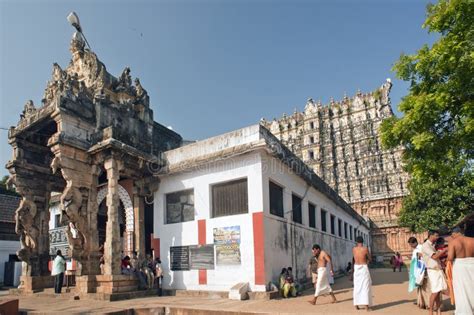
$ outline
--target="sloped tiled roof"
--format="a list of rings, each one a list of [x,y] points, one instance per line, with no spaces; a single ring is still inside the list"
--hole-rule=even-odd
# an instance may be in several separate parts
[[[0,222],[6,222],[15,223],[15,212],[19,205],[21,198],[17,194],[7,191],[0,189]]]

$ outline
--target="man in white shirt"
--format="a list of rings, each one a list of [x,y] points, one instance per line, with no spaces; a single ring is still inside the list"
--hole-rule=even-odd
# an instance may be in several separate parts
[[[64,276],[66,262],[63,256],[62,255],[61,250],[57,250],[56,254],[57,254],[56,258],[53,261],[53,263],[51,275],[55,277],[55,292],[56,294],[60,294],[62,288]]]
[[[439,315],[441,312],[441,292],[447,289],[447,284],[443,270],[440,263],[439,258],[447,253],[447,249],[436,251],[434,245],[439,237],[439,232],[430,230],[428,233],[428,239],[423,243],[422,247],[422,251],[423,259],[426,265],[428,275],[428,279],[430,284],[431,289],[431,293],[429,305],[429,314],[432,315],[436,303],[436,308]]]

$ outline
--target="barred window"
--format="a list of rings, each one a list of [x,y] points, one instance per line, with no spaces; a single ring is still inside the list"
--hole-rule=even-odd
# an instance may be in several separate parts
[[[56,214],[55,217],[55,228],[57,228],[63,226],[65,225],[63,224],[62,224],[61,220],[61,216],[60,214]]]
[[[348,225],[345,221],[344,223],[344,235],[345,239],[348,239]]]
[[[326,217],[327,219],[327,211],[323,210],[321,210],[321,227],[322,231],[326,232],[327,230]]]
[[[270,213],[274,215],[276,215],[280,217],[284,217],[283,195],[283,188],[276,184],[271,181],[269,182],[270,204]]]
[[[216,184],[212,186],[212,217],[217,217],[247,213],[248,213],[248,195],[247,178],[241,179],[220,184]]]
[[[302,223],[302,199],[296,195],[293,194],[292,197],[292,214],[293,222]]]
[[[341,237],[342,237],[342,220],[340,219],[338,219],[338,236]]]
[[[330,224],[331,230],[331,234],[335,235],[335,217],[336,216],[332,215],[330,217]]]
[[[191,190],[186,190],[170,193],[166,195],[166,224],[178,223],[180,222],[193,221],[195,212],[194,209],[194,189],[189,189]]]
[[[313,228],[316,228],[316,208],[314,204],[308,203],[308,208],[309,222],[309,226]]]

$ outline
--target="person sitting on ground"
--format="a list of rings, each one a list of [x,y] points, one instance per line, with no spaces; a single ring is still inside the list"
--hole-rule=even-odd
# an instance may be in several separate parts
[[[289,294],[290,296],[295,297],[297,294],[297,284],[294,278],[292,271],[292,267],[287,267],[287,272],[285,280],[290,286],[289,289]]]
[[[121,267],[121,273],[125,275],[129,275],[133,273],[132,270],[130,261],[130,257],[129,256],[125,256],[122,260]]]
[[[286,268],[282,268],[279,279],[279,287],[281,296],[284,297],[283,292],[285,286],[286,280],[287,269]]]
[[[161,261],[159,257],[158,256],[155,260],[155,280],[157,284],[157,290],[158,296],[162,296],[162,286],[163,276],[163,272],[161,264]]]
[[[153,287],[155,275],[153,269],[154,271],[153,260],[151,254],[147,254],[146,259],[143,260],[141,266],[140,271],[145,275],[147,287],[148,289],[152,289]]]
[[[296,289],[294,286],[293,281],[293,277],[291,273],[289,274],[287,268],[283,268],[280,274],[280,280],[279,278],[280,284],[280,293],[282,297],[287,298],[291,296],[296,296]],[[290,266],[290,270],[291,272],[291,268]]]
[[[350,262],[348,262],[348,264],[345,270],[345,274],[348,275],[351,273],[352,267],[352,263]]]
[[[146,288],[147,284],[146,280],[146,276],[142,269],[144,261],[139,258],[138,254],[135,250],[132,255],[132,257],[131,261],[130,261],[133,273],[138,279],[139,281],[139,289],[143,290],[144,289]]]

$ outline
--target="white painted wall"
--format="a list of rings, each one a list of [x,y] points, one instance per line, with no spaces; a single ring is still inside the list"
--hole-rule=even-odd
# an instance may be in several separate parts
[[[162,177],[159,189],[155,194],[154,211],[154,236],[160,239],[160,255],[165,273],[163,284],[165,288],[179,289],[220,290],[227,291],[238,282],[249,282],[253,291],[263,291],[266,287],[253,285],[254,281],[254,254],[252,212],[262,212],[263,207],[262,198],[262,180],[260,155],[256,152],[212,163],[184,173]],[[206,220],[206,244],[213,244],[213,228],[240,225],[241,239],[240,249],[241,253],[241,265],[235,266],[215,266],[215,270],[207,270],[207,285],[199,285],[198,270],[184,271],[171,271],[169,266],[170,262],[169,249],[172,246],[198,245],[198,222],[201,218]],[[249,213],[238,215],[215,218],[211,218],[210,205],[211,201],[210,190],[210,185],[247,177],[249,205]],[[174,192],[194,188],[195,216],[194,221],[172,224],[165,224],[165,195]]]
[[[293,172],[279,160],[265,154],[262,158],[263,182],[263,199],[265,218],[265,269],[267,281],[276,281],[283,267],[292,266],[294,275],[301,281],[306,280],[306,268],[311,256],[311,248],[313,244],[318,244],[332,256],[335,271],[344,268],[352,258],[351,250],[355,242],[345,238],[343,232],[342,237],[338,237],[338,219],[342,220],[342,229],[344,229],[344,221],[368,235],[368,229],[360,224],[355,218],[345,212],[326,196],[312,187],[308,187],[305,181]],[[284,188],[283,194],[285,218],[270,214],[269,187],[270,180]],[[292,193],[304,198],[302,204],[302,224],[292,222]],[[316,206],[316,228],[309,228],[308,201]],[[327,232],[321,231],[321,209],[328,211],[326,222]],[[335,215],[335,235],[331,235],[330,224],[330,214]]]
[[[61,214],[59,203],[55,203],[49,208],[50,212],[49,229],[54,229],[56,228],[55,223],[55,216]]]
[[[10,255],[16,254],[16,253],[20,248],[20,242],[18,241],[9,241],[4,240],[0,241],[0,283],[4,283],[4,276],[5,264],[8,260]]]
[[[306,266],[310,258],[312,245],[318,243],[333,256],[335,270],[344,268],[352,258],[351,250],[355,242],[344,236],[338,237],[338,219],[348,223],[368,235],[368,230],[358,222],[353,213],[347,213],[327,196],[310,186],[297,174],[292,173],[280,160],[268,154],[259,126],[255,125],[166,152],[164,156],[174,174],[161,176],[159,190],[155,193],[154,212],[154,236],[160,239],[160,255],[165,273],[164,288],[181,289],[228,290],[238,282],[249,282],[253,291],[263,291],[265,286],[254,286],[255,274],[252,213],[264,212],[265,282],[275,281],[283,267],[292,266],[298,279],[305,281]],[[213,228],[239,225],[241,230],[241,251],[242,261],[240,266],[215,266],[215,270],[207,270],[207,285],[199,285],[199,270],[183,271],[170,271],[170,255],[169,250],[171,246],[198,245],[198,220],[206,219],[206,244],[213,244]],[[248,182],[249,213],[245,214],[216,218],[211,218],[211,185],[246,177]],[[165,224],[165,194],[194,188],[195,216],[194,221],[172,224]],[[269,214],[269,182],[270,178],[284,188],[284,207],[287,214],[282,218]],[[291,222],[292,192],[303,198],[302,209],[303,220],[302,224]],[[308,201],[316,205],[316,228],[309,228]],[[321,209],[327,210],[327,232],[321,231]],[[247,153],[224,159],[221,154],[230,154],[243,148]],[[330,230],[330,214],[336,216],[334,236]],[[173,170],[180,170],[179,174]]]

